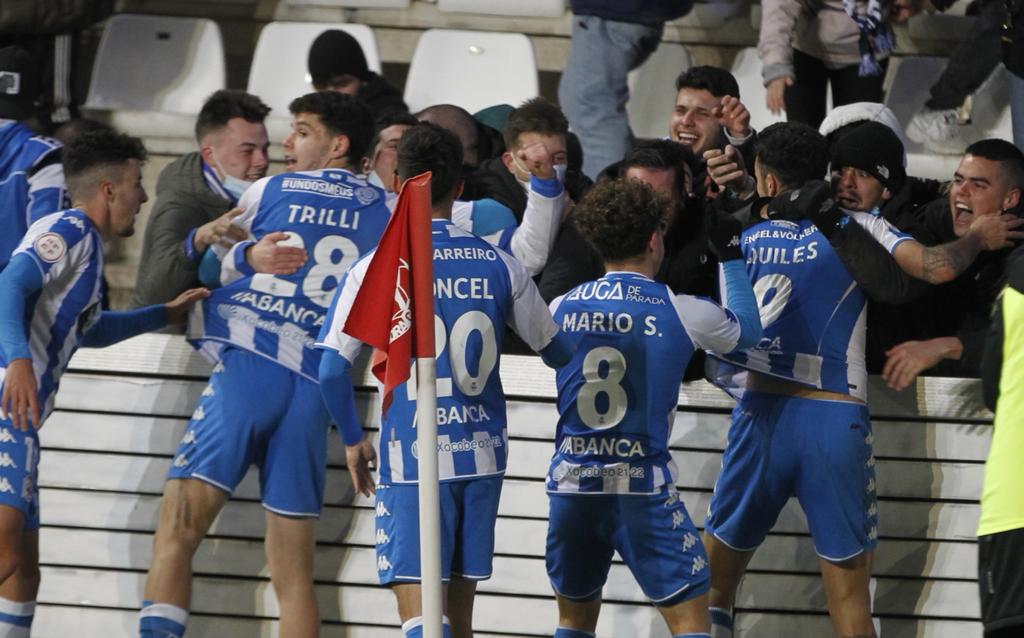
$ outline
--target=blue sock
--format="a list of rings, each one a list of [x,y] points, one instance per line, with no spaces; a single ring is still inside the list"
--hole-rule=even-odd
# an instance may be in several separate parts
[[[711,636],[714,638],[732,638],[733,633],[733,617],[730,612],[722,608],[711,606],[709,610],[712,625],[711,630]]]
[[[163,603],[155,603],[145,600],[139,615],[139,638],[183,638],[185,631],[189,612],[179,607]]]
[[[596,638],[596,634],[577,629],[566,628],[559,626],[554,634],[554,638]]]
[[[402,626],[404,638],[422,638],[423,634],[423,618],[421,616],[408,619]],[[447,616],[442,616],[442,632],[443,638],[451,638],[450,622]]]
[[[0,636],[7,638],[29,638],[30,630],[34,616],[35,602],[31,601],[25,602],[18,602],[0,597]]]

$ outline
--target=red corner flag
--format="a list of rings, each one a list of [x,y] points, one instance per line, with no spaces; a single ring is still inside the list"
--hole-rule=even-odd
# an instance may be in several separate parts
[[[435,352],[433,306],[431,220],[431,173],[427,172],[407,180],[402,187],[395,210],[381,238],[343,328],[344,332],[376,348],[371,371],[384,385],[382,414],[386,412],[391,402],[393,389],[410,378],[410,357],[433,357]]]

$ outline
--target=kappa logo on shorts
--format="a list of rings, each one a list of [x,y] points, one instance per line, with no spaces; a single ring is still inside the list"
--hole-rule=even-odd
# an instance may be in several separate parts
[[[186,456],[182,454],[177,456],[174,461],[174,466],[178,468],[188,466],[189,462]]]
[[[17,469],[18,466],[9,453],[5,452],[0,453],[0,468],[13,468]]]
[[[195,443],[196,439],[194,430],[189,429],[186,433],[182,441],[183,444],[191,444]]]
[[[683,550],[687,551],[696,545],[698,541],[698,539],[693,533],[687,532],[683,539]]]
[[[866,493],[871,493],[875,491],[875,481],[873,478],[868,481],[866,489]]]
[[[693,561],[691,571],[691,575],[694,575],[704,570],[707,564],[705,558],[701,556],[696,556]]]
[[[64,239],[58,233],[48,232],[39,236],[32,245],[37,255],[42,261],[49,263],[54,263],[60,260],[66,253],[67,249],[67,245]]]
[[[16,442],[16,438],[14,436],[8,428],[0,428],[0,443],[9,443]]]
[[[390,540],[390,538],[387,534],[381,527],[376,530],[376,536],[375,541],[376,545],[382,545],[387,544]]]
[[[865,465],[866,468],[873,468],[875,465],[875,459],[872,455],[868,460]]]
[[[387,557],[382,555],[378,557],[377,561],[377,565],[378,571],[386,571],[391,569],[392,565],[387,558]]]
[[[202,420],[205,418],[205,414],[204,410],[202,406],[198,406],[195,410],[191,416],[192,420]]]
[[[684,512],[680,510],[672,511],[672,528],[673,530],[685,524],[686,520]]]
[[[868,509],[867,513],[869,517],[873,517],[877,515],[877,504],[873,502]]]
[[[678,492],[673,491],[665,502],[664,505],[665,508],[671,507],[677,503],[680,499]]]
[[[0,477],[0,493],[4,493],[15,494],[15,490],[9,481],[6,477]]]
[[[219,373],[223,371],[224,370],[224,366],[222,361],[218,361],[215,365],[212,370],[212,373]]]
[[[201,396],[206,397],[211,397],[215,396],[215,392],[212,385],[207,385],[201,394]]]
[[[34,501],[34,482],[32,478],[27,476],[23,481],[21,496],[23,500],[30,502]]]
[[[877,528],[876,526],[872,526],[870,530],[868,535],[868,539],[873,541],[878,539],[878,535]]]
[[[391,516],[391,514],[382,502],[378,502],[376,506],[376,517],[382,517]]]

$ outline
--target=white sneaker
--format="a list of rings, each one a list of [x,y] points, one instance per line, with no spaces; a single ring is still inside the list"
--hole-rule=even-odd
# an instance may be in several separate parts
[[[948,109],[938,110],[924,109],[914,115],[907,127],[906,134],[909,139],[924,146],[931,153],[958,155],[962,154],[967,145],[961,135],[961,130],[956,109]]]

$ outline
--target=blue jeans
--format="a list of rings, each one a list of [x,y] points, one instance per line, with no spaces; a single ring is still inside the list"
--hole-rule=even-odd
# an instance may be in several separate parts
[[[626,112],[628,97],[627,74],[644,62],[657,47],[663,30],[663,25],[644,25],[613,21],[587,15],[574,16],[570,52],[560,81],[558,95],[561,106],[582,145],[584,156],[583,172],[593,180],[609,164],[619,161],[632,146],[633,139]]]
[[[1013,142],[1019,148],[1024,150],[1024,78],[1008,70],[1007,69],[1006,74],[1008,80],[1013,136]]]

